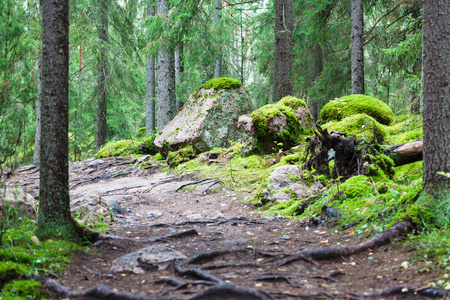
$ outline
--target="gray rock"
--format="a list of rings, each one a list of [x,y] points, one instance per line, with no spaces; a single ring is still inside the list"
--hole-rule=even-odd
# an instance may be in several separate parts
[[[302,170],[298,165],[285,165],[277,168],[273,169],[265,185],[267,188],[262,191],[262,198],[267,201],[285,202],[290,201],[293,192],[296,197],[300,199],[308,197],[319,192],[322,186],[319,180],[308,186],[301,177]],[[297,179],[294,182],[291,178]]]
[[[123,214],[125,212],[120,205],[116,200],[108,200],[110,201],[106,201],[106,203],[112,212],[116,214]]]
[[[195,151],[199,153],[207,151],[217,147],[225,148],[230,146],[230,141],[235,141],[239,140],[243,134],[237,129],[237,123],[239,116],[252,112],[251,102],[244,88],[235,89],[214,90],[214,88],[208,89],[201,88],[190,95],[185,104],[177,115],[163,130],[155,139],[154,144],[162,153],[166,154],[170,151],[175,151],[187,145],[192,145]]]
[[[107,203],[98,195],[87,195],[70,201],[71,210],[74,214],[79,220],[87,225],[91,225],[97,222],[110,223],[112,222],[110,209]]]
[[[136,274],[140,274],[152,270],[162,270],[167,268],[172,261],[188,258],[184,254],[171,248],[156,244],[139,250],[135,252],[127,254],[112,261],[111,272],[131,272]]]
[[[22,188],[17,187],[13,188],[7,187],[0,189],[0,217],[1,219],[3,210],[10,207],[14,207],[16,209],[16,213],[26,213],[29,218],[33,219],[37,217],[37,208],[35,200],[29,193],[25,192]]]

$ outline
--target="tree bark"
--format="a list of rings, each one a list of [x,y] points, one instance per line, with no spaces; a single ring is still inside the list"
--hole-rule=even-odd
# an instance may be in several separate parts
[[[364,85],[364,63],[363,36],[364,32],[363,11],[363,0],[351,0],[351,59],[352,81],[352,94],[365,94]]]
[[[176,96],[176,109],[175,114],[180,110],[183,104],[183,102],[180,98],[181,94],[179,90],[180,88],[179,86],[181,82],[181,78],[182,66],[181,68],[182,60],[182,53],[183,51],[182,42],[178,42],[177,46],[175,50],[175,76]]]
[[[218,78],[222,77],[222,64],[221,51],[219,43],[219,35],[220,34],[216,33],[215,39],[218,46],[218,50],[217,48],[218,53],[216,55],[215,67],[214,78]],[[215,18],[217,29],[218,31],[220,27],[221,12],[222,6],[222,0],[216,0],[215,9]]]
[[[444,201],[446,197],[450,197],[450,179],[438,174],[439,171],[450,172],[450,55],[450,1],[424,1],[423,6],[423,123],[423,170],[424,192],[435,196],[436,200],[440,199]]]
[[[275,43],[274,66],[274,76],[273,97],[272,101],[276,102],[285,96],[292,94],[292,86],[290,76],[292,68],[292,39],[293,21],[292,17],[293,9],[293,0],[275,0],[275,11],[276,15],[275,24]]]
[[[41,110],[42,88],[42,82],[41,84],[42,76],[42,57],[41,57],[39,62],[38,69],[38,82],[37,86],[38,92],[37,90],[36,114],[36,125],[35,140],[33,158],[33,164],[38,164],[40,163],[41,141]]]
[[[69,0],[41,0],[43,27],[42,38],[43,42],[42,61],[42,114],[41,122],[42,130],[42,140],[46,142],[41,145],[41,152],[39,212],[36,234],[40,239],[56,236],[77,242],[82,242],[81,230],[71,216],[68,178],[68,123],[69,103],[68,99],[69,77]]]
[[[156,126],[155,119],[155,86],[155,60],[154,55],[150,54],[147,58],[146,65],[146,104],[147,108],[146,123],[146,133],[149,135],[155,133]],[[149,16],[152,17],[155,15],[155,7],[151,7],[149,11]]]
[[[167,124],[173,119],[173,113],[172,106],[174,106],[175,98],[175,85],[173,56],[170,45],[161,45],[159,49],[157,68],[158,91],[157,100],[157,130],[162,131]],[[168,12],[168,4],[167,0],[157,0],[157,14],[163,16],[167,16]]]
[[[97,119],[96,145],[97,149],[101,148],[105,143],[106,139],[107,123],[107,77],[106,75],[107,71],[108,59],[107,44],[109,40],[108,35],[108,4],[106,0],[101,0],[97,2],[97,13],[98,21],[97,34],[100,45],[100,51],[98,61],[98,74]]]

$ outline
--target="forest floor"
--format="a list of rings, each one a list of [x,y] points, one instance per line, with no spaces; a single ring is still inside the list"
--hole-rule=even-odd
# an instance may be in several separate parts
[[[304,249],[317,249],[325,247],[341,247],[361,243],[371,237],[359,236],[354,232],[339,231],[330,223],[320,225],[257,212],[251,204],[244,200],[248,195],[239,194],[225,187],[217,188],[219,183],[212,180],[202,181],[193,174],[177,174],[162,172],[157,165],[148,167],[144,170],[136,166],[134,158],[110,158],[70,163],[70,194],[74,199],[94,192],[102,198],[116,200],[124,211],[115,215],[115,220],[105,233],[126,238],[117,238],[102,240],[87,248],[85,252],[78,251],[74,254],[72,262],[57,280],[63,286],[73,291],[85,290],[103,284],[112,290],[162,299],[274,299],[361,299],[367,293],[377,299],[429,299],[411,292],[411,288],[426,288],[440,276],[439,271],[425,264],[424,260],[418,259],[414,247],[397,239],[379,249],[371,249],[351,256],[321,261],[305,258],[289,262],[289,257]],[[150,267],[144,273],[112,272],[110,268],[114,259],[155,243],[169,247],[184,254],[188,258],[158,267]],[[14,181],[33,195],[38,195],[39,175],[27,166],[18,169]],[[181,264],[184,270],[198,270],[181,275],[175,268]],[[181,232],[187,232],[171,238],[167,235]],[[387,290],[396,286],[399,293],[389,294],[394,290]],[[243,288],[235,293],[230,291],[231,285],[235,289]],[[185,261],[199,254],[200,259]],[[375,293],[383,290],[390,292],[385,295]],[[148,240],[161,238],[156,243]],[[219,287],[215,292],[213,286]]]

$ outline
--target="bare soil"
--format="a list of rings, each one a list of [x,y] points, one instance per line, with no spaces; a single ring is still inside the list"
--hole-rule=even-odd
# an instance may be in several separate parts
[[[226,282],[260,291],[276,299],[363,299],[361,293],[384,290],[397,285],[403,285],[417,288],[426,287],[440,276],[435,269],[429,269],[417,255],[414,249],[397,240],[385,246],[348,257],[326,261],[300,260],[284,265],[280,263],[281,259],[307,248],[339,247],[356,244],[368,240],[368,236],[359,236],[352,232],[337,231],[331,222],[317,226],[310,222],[300,222],[279,216],[265,215],[243,200],[250,195],[241,195],[212,180],[195,183],[202,180],[190,174],[180,175],[161,172],[157,165],[151,166],[145,170],[135,166],[133,158],[112,158],[100,160],[70,163],[70,191],[73,199],[93,192],[105,198],[116,199],[124,210],[123,214],[117,214],[107,233],[130,238],[129,240],[112,239],[99,241],[82,252],[75,252],[73,261],[57,281],[71,290],[83,290],[102,284],[113,290],[152,297],[189,296],[211,287],[215,282],[193,276],[182,276],[174,269],[179,262],[173,263],[163,270],[155,271],[149,270],[143,274],[125,273],[111,273],[110,269],[112,260],[149,245],[141,241],[193,229],[199,234],[163,240],[160,244],[174,248],[190,258],[202,252],[218,250],[233,250],[213,258],[203,260],[183,268],[197,268]],[[37,195],[39,174],[33,167],[29,166],[18,169],[11,182],[20,185],[33,195]],[[426,299],[422,296],[412,293],[374,297],[378,299]],[[226,299],[246,299],[230,297]],[[185,189],[178,189],[185,184]]]

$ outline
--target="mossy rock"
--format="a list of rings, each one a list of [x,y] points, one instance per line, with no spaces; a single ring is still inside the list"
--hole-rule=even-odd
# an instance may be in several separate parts
[[[352,177],[346,181],[341,185],[340,190],[344,196],[345,195],[348,198],[352,198],[359,197],[366,193],[367,189],[373,192],[372,184],[370,180],[367,176],[363,175],[358,175],[360,176],[356,176]]]
[[[147,138],[141,143],[136,146],[134,152],[137,154],[143,154],[154,155],[158,153],[158,150],[154,144],[155,143],[153,143],[156,137],[156,134],[154,134]]]
[[[344,132],[348,135],[353,135],[360,139],[371,140],[374,138],[374,132],[375,134],[375,140],[381,143],[389,134],[388,127],[379,123],[372,117],[365,114],[358,114],[351,116],[347,117],[339,121],[332,121],[325,124],[322,127],[330,132],[333,130],[336,131]]]
[[[114,141],[107,144],[98,151],[94,156],[96,158],[105,158],[117,156],[129,156],[133,154],[135,154],[135,149],[138,144],[139,143],[133,140],[121,140],[119,141]]]
[[[329,102],[322,108],[320,115],[323,123],[333,120],[339,121],[347,117],[363,113],[375,118],[380,124],[389,125],[394,121],[394,115],[390,107],[383,102],[373,97],[359,94],[346,96]]]
[[[252,122],[252,130],[256,141],[253,149],[257,152],[270,153],[277,152],[281,149],[286,150],[299,144],[302,139],[302,136],[312,134],[314,126],[312,116],[308,109],[306,104],[303,100],[290,96],[286,96],[276,103],[266,105],[257,110],[253,111],[250,115]]]
[[[198,88],[211,89],[209,88],[214,88],[215,90],[224,89],[241,88],[242,84],[239,80],[227,77],[223,77],[219,78],[215,78],[208,81]]]
[[[172,167],[176,166],[185,162],[187,162],[196,157],[196,153],[191,145],[174,152],[169,152],[167,156],[167,163]]]

